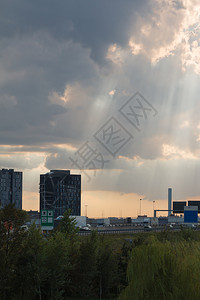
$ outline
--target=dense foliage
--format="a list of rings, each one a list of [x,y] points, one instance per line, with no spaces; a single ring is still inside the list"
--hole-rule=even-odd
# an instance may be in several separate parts
[[[32,225],[29,230],[25,230],[21,227],[24,223],[26,219],[26,213],[15,209],[12,205],[10,205],[0,212],[0,299],[9,300],[55,299],[55,300],[76,298],[77,299],[103,299],[116,297],[125,286],[126,282],[126,270],[130,247],[129,245],[120,245],[119,249],[113,248],[108,238],[99,235],[94,231],[91,235],[81,237],[77,235],[74,220],[69,217],[69,211],[65,215],[57,229],[50,236],[44,236],[36,226]]]
[[[0,299],[9,300],[33,300],[40,299],[45,300],[84,299],[93,300],[97,299],[142,300],[172,299],[193,300],[200,299],[200,284],[199,280],[200,268],[200,231],[184,230],[177,232],[171,232],[134,234],[126,239],[124,235],[106,236],[99,235],[94,230],[89,236],[78,236],[74,220],[70,218],[70,213],[66,212],[57,229],[49,236],[42,235],[41,231],[34,224],[26,231],[22,226],[27,218],[26,212],[17,210],[10,205],[4,209],[0,211]]]
[[[172,233],[166,232],[156,235],[147,236],[140,244],[133,248],[129,262],[127,271],[128,285],[121,294],[118,300],[155,300],[159,299],[168,300],[170,299],[175,300],[200,300],[200,283],[199,279],[200,269],[200,247],[199,232],[195,232],[186,228],[179,233]]]

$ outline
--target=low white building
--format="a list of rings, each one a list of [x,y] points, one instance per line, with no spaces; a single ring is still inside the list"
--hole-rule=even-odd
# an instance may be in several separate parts
[[[87,224],[87,217],[85,216],[71,216],[69,217],[75,218],[76,222],[76,226],[79,227],[85,227]]]
[[[168,216],[168,223],[182,224],[184,222],[184,218],[180,216],[174,215],[170,215],[172,216]]]

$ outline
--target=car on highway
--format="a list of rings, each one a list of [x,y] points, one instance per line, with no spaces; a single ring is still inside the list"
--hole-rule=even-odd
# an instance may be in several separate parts
[[[92,231],[90,230],[92,229],[87,226],[81,226],[80,228],[79,226],[79,231],[89,231],[87,232]]]
[[[144,231],[151,231],[152,229],[151,225],[145,225],[144,227]]]

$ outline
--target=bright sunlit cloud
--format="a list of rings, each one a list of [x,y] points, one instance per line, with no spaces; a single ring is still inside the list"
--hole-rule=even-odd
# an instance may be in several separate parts
[[[200,72],[200,62],[199,55],[200,49],[199,45],[200,39],[200,28],[199,24],[200,18],[200,6],[198,1],[186,1],[180,2],[172,1],[159,0],[155,1],[152,1],[153,13],[153,17],[145,19],[140,19],[141,26],[140,28],[140,32],[130,38],[129,45],[133,55],[137,55],[141,53],[147,56],[153,64],[158,62],[162,59],[174,55],[178,52],[182,63],[182,68],[184,71],[188,68],[192,68],[198,75]]]
[[[192,153],[189,151],[181,149],[176,146],[171,145],[163,144],[163,156],[167,159],[199,159],[199,157],[197,157]]]

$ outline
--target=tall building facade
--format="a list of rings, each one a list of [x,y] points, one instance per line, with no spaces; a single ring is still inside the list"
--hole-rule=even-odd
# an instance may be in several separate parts
[[[69,170],[52,170],[45,174],[40,174],[40,211],[44,209],[50,210],[54,210],[54,217],[62,216],[66,210],[69,209],[71,210],[71,214],[74,215],[80,216],[81,210],[81,175],[71,175]]]
[[[11,203],[15,204],[16,209],[22,209],[22,172],[14,171],[14,169],[3,169],[1,170],[0,171],[0,208],[4,208],[7,205]]]

